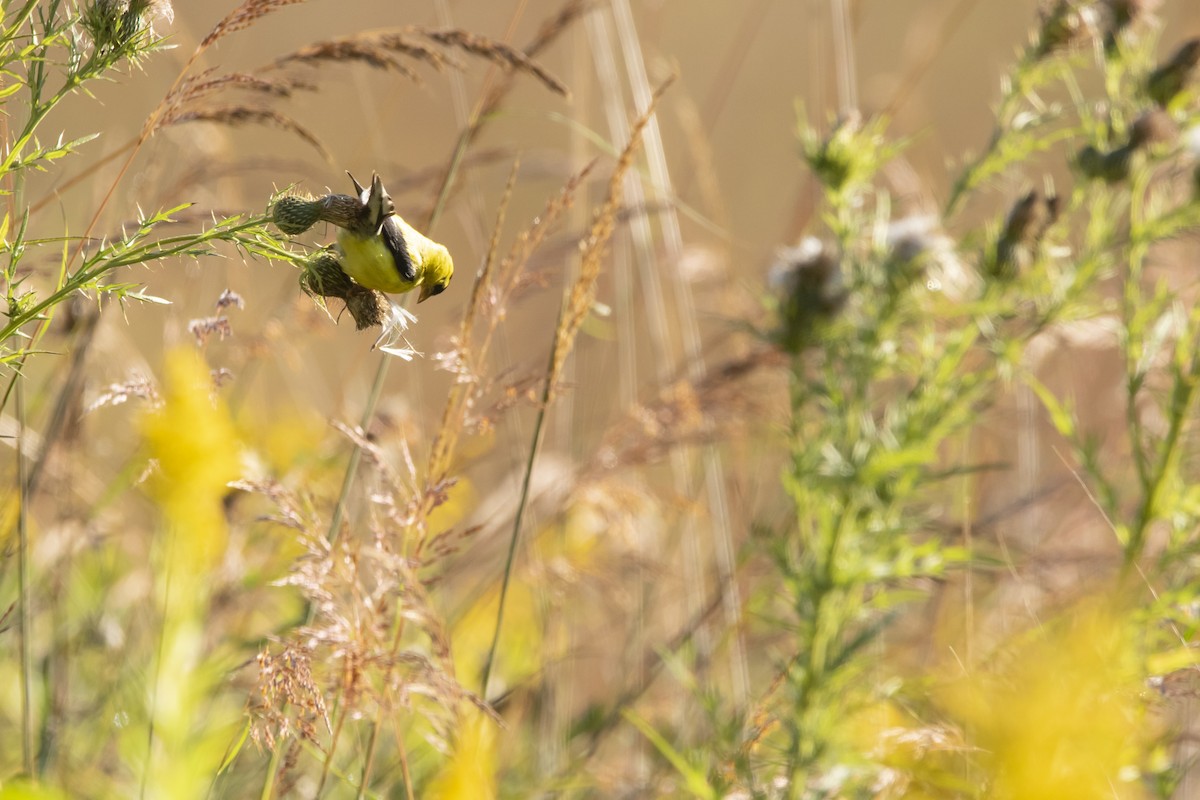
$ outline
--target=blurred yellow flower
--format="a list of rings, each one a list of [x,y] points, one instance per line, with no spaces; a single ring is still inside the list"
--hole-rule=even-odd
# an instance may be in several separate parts
[[[528,678],[540,669],[543,652],[543,627],[540,619],[538,598],[534,587],[519,576],[514,576],[508,590],[500,644],[492,673],[490,694],[494,694],[498,686],[510,687]],[[457,678],[467,684],[477,681],[482,672],[494,634],[501,587],[497,584],[484,593],[454,625],[451,638]]]
[[[987,797],[1055,800],[1144,797],[1139,767],[1148,746],[1139,700],[1138,663],[1131,622],[1107,609],[1086,606],[1057,623],[1045,625],[1006,651],[1001,665],[969,674],[949,687],[943,698],[946,707],[965,729],[990,788]]]
[[[169,354],[166,361],[162,406],[144,419],[143,432],[150,456],[157,461],[158,470],[152,485],[165,518],[173,532],[172,563],[191,572],[198,572],[213,568],[223,553],[228,534],[221,501],[228,491],[227,484],[239,475],[239,445],[232,420],[225,405],[213,396],[213,384],[208,367],[193,351],[181,349]]]
[[[496,797],[496,723],[471,705],[465,705],[460,718],[460,726],[451,756],[444,765],[424,796],[433,800],[491,800]]]

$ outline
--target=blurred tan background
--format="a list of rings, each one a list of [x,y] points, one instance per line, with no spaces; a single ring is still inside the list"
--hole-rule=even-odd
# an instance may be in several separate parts
[[[796,153],[797,101],[818,123],[837,109],[829,3],[818,0],[647,0],[633,5],[651,81],[679,74],[659,116],[673,179],[683,201],[713,224],[709,227],[683,216],[683,232],[702,307],[716,312],[743,310],[776,246],[790,242],[808,225],[812,190]],[[184,200],[231,211],[263,208],[273,189],[295,183],[311,192],[348,190],[344,169],[366,176],[378,169],[395,186],[414,173],[436,172],[450,156],[461,121],[491,74],[486,64],[470,60],[462,73],[440,74],[418,66],[424,84],[356,65],[325,67],[314,75],[317,91],[300,93],[278,106],[317,135],[333,156],[330,164],[300,139],[273,129],[192,124],[163,131],[139,156],[108,209],[108,231],[142,209]],[[942,197],[949,164],[985,143],[1000,76],[1031,28],[1037,4],[996,0],[864,0],[850,4],[860,106],[866,112],[894,110],[893,134],[914,137],[906,156],[924,190]],[[453,318],[483,252],[512,158],[520,154],[524,167],[511,219],[516,226],[534,213],[572,170],[602,152],[580,132],[581,126],[608,138],[588,29],[579,23],[540,58],[574,93],[567,103],[531,81],[521,81],[475,150],[497,152],[492,161],[464,172],[471,191],[456,194],[433,234],[455,252],[461,278],[428,314]],[[310,2],[283,9],[255,29],[223,39],[200,64],[222,71],[255,71],[276,57],[316,40],[368,29],[410,25],[457,27],[522,45],[559,6],[552,1],[448,2]],[[177,48],[154,57],[118,85],[99,87],[106,115],[93,118],[94,106],[82,97],[75,103],[88,117],[62,120],[65,131],[103,130],[84,153],[108,152],[134,135],[199,39],[234,3],[178,3],[170,35]],[[277,267],[233,262],[146,279],[176,307],[144,309],[131,317],[131,336],[172,337],[172,322],[201,314],[227,284],[250,300],[239,329],[264,326],[285,298],[291,277]],[[90,214],[108,185],[103,173],[48,204],[42,218],[49,231]],[[1165,46],[1200,28],[1200,5],[1180,1],[1164,3]],[[406,215],[420,218],[430,204],[435,180],[397,196]],[[30,196],[42,196],[73,171],[69,160],[60,174],[32,178]],[[416,344],[434,349],[432,326],[422,326]],[[360,363],[343,366],[361,374]]]
[[[679,263],[671,263],[661,236],[655,269],[664,275],[677,270],[693,295],[708,359],[716,360],[731,346],[740,320],[757,318],[763,277],[774,250],[812,229],[815,190],[797,153],[797,103],[818,124],[838,111],[831,4],[812,0],[648,0],[634,4],[636,31],[651,83],[678,75],[658,114],[681,219],[683,248]],[[385,177],[404,216],[421,226],[464,120],[496,73],[485,61],[463,58],[465,70],[442,73],[416,64],[421,81],[355,64],[327,65],[306,73],[316,88],[274,104],[321,140],[331,159],[289,132],[257,126],[179,125],[158,133],[133,162],[96,230],[116,232],[139,212],[194,200],[198,215],[263,210],[273,191],[295,184],[312,193],[349,190],[345,169],[365,178],[375,169]],[[164,344],[186,342],[188,321],[211,314],[216,297],[228,287],[246,299],[246,309],[230,312],[234,338],[208,343],[210,362],[234,372],[234,404],[261,415],[301,414],[319,429],[324,419],[357,419],[379,356],[345,318],[337,327],[297,291],[294,271],[230,252],[229,257],[128,272],[121,279],[145,283],[149,293],[171,301],[106,315],[92,362],[92,386],[155,372]],[[1036,3],[993,0],[866,0],[849,4],[858,100],[863,112],[893,111],[892,136],[911,138],[901,190],[943,200],[953,165],[986,143],[1001,76],[1034,25]],[[605,3],[538,57],[573,93],[567,101],[530,79],[520,79],[479,141],[431,235],[449,246],[459,270],[451,290],[422,307],[412,342],[430,357],[446,347],[484,254],[510,166],[518,156],[522,164],[505,236],[523,229],[572,174],[593,157],[612,164],[599,63],[612,58],[622,87],[626,86],[615,22]],[[200,39],[235,3],[178,3],[170,34],[174,49],[156,55],[115,84],[97,88],[103,115],[84,97],[65,104],[60,124],[71,136],[98,129],[104,135],[83,147],[87,161],[67,159],[58,172],[30,177],[28,196],[46,200],[33,228],[44,236],[82,229],[110,186],[122,159],[57,195],[56,189],[99,155],[116,151],[136,134]],[[454,27],[524,46],[560,2],[440,2],[307,2],[284,8],[248,30],[225,37],[201,60],[200,68],[258,73],[273,60],[314,41],[365,30],[413,25]],[[606,423],[625,408],[617,389],[622,354],[613,341],[622,319],[592,319],[579,348],[587,373],[572,377],[568,420],[551,434],[550,446],[578,457],[590,455]],[[496,354],[500,372],[537,374],[543,364],[563,273],[572,268],[571,246],[601,188],[592,187],[538,261],[547,291],[533,292]],[[405,424],[421,425],[439,410],[451,379],[429,360],[391,371],[382,411]],[[640,401],[655,396],[665,376],[681,375],[681,352],[657,353],[648,334],[644,279],[635,282],[630,324],[635,332],[633,392]],[[1161,8],[1165,52],[1200,27],[1200,4],[1175,0]],[[759,493],[776,494],[777,474],[770,465],[730,474],[743,484],[750,517]],[[638,268],[622,232],[615,242],[616,263],[599,288],[601,303],[614,305],[613,271]],[[504,461],[516,467],[528,440],[527,417],[516,416]],[[997,182],[986,216],[1000,214],[1024,184]],[[125,412],[102,410],[99,429]],[[328,243],[330,232],[317,230],[309,242]],[[623,110],[632,116],[633,101],[625,88]],[[129,441],[113,443],[115,464]],[[52,359],[33,369],[58,369]]]
[[[678,191],[683,248],[679,263],[671,263],[661,234],[654,240],[660,277],[677,270],[695,300],[702,340],[710,363],[735,347],[740,321],[761,317],[758,297],[774,250],[819,227],[811,218],[815,189],[797,153],[797,105],[819,125],[838,111],[831,3],[812,0],[648,0],[634,4],[636,32],[651,84],[677,74],[658,114],[674,190]],[[180,125],[159,132],[136,158],[96,229],[115,233],[141,210],[195,201],[198,215],[261,211],[274,191],[294,184],[312,193],[349,190],[345,169],[365,178],[379,170],[408,220],[422,226],[464,120],[497,73],[482,60],[463,58],[464,70],[441,73],[417,64],[420,81],[356,64],[328,65],[305,73],[316,88],[272,104],[318,136],[332,160],[290,132],[260,126]],[[164,345],[189,341],[188,321],[213,314],[216,297],[227,287],[244,297],[246,308],[230,312],[233,338],[207,344],[209,361],[234,373],[231,400],[253,420],[297,416],[296,437],[320,436],[328,419],[357,420],[379,357],[346,317],[336,326],[297,291],[295,271],[230,252],[229,257],[126,272],[122,277],[171,302],[106,314],[92,359],[91,393],[108,383],[156,373]],[[943,201],[953,165],[986,143],[1001,77],[1035,22],[1036,3],[993,0],[866,0],[849,4],[858,100],[864,112],[893,111],[892,136],[910,137],[897,190]],[[572,89],[568,101],[523,77],[485,129],[431,235],[449,246],[459,270],[450,291],[423,306],[411,342],[430,357],[447,348],[487,243],[512,162],[522,163],[502,246],[529,223],[572,173],[597,156],[602,176],[613,161],[600,64],[611,58],[620,86],[627,87],[615,21],[605,3],[590,18],[578,21],[538,59]],[[561,2],[315,2],[283,8],[249,30],[227,36],[205,55],[198,67],[259,73],[273,60],[315,41],[366,30],[407,26],[454,27],[524,46]],[[97,129],[104,135],[83,147],[87,161],[67,159],[59,172],[30,177],[28,195],[47,201],[33,225],[43,235],[80,231],[109,188],[121,159],[57,196],[54,191],[99,154],[112,152],[135,136],[201,38],[235,3],[178,3],[170,34],[174,49],[156,55],[116,84],[98,87],[102,117],[85,97],[66,104],[61,123],[70,136]],[[634,283],[632,372],[615,342],[623,312],[591,320],[579,345],[585,372],[574,376],[548,448],[589,459],[606,426],[625,412],[626,392],[649,401],[668,377],[682,375],[681,351],[658,352],[651,341],[645,276]],[[592,186],[538,260],[543,290],[531,291],[498,346],[496,371],[507,376],[536,375],[542,370],[563,274],[573,268],[572,247],[602,189]],[[382,407],[384,418],[401,427],[426,425],[440,409],[451,379],[428,359],[391,370]],[[779,490],[777,466],[749,459],[728,471],[743,528]],[[515,471],[528,447],[529,412],[509,416],[487,474]],[[1200,5],[1177,0],[1162,7],[1165,52],[1200,27]],[[119,466],[131,445],[124,409],[101,409],[92,423],[99,438],[113,422],[112,462]],[[614,273],[641,269],[622,231],[614,243],[614,263],[602,279],[599,301],[614,306]],[[988,189],[996,203],[978,213],[994,217],[1027,185],[1001,181]],[[1016,412],[1002,410],[998,422],[1003,439]],[[318,228],[307,241],[326,244],[333,235]],[[1011,485],[994,501],[1001,507],[1015,495]],[[633,100],[623,88],[624,111],[632,117]],[[60,365],[45,359],[33,367],[48,372]]]

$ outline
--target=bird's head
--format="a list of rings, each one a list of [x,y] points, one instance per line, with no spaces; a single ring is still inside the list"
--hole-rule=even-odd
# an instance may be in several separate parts
[[[448,286],[452,278],[454,270],[453,261],[447,249],[439,245],[426,255],[424,262],[424,274],[417,303],[420,303],[433,296],[442,293]]]
[[[395,212],[394,202],[384,187],[381,179],[376,172],[373,176],[370,188],[365,188],[355,179],[353,175],[347,172],[354,186],[357,196],[363,206],[363,216],[365,220],[365,225],[373,229],[375,236],[381,232],[384,221]]]

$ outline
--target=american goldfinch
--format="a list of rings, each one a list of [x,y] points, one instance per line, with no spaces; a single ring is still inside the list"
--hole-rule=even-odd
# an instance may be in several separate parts
[[[392,293],[404,293],[420,286],[419,302],[445,291],[453,275],[453,262],[446,248],[418,232],[395,213],[394,204],[384,188],[381,179],[375,174],[369,189],[365,189],[351,176],[357,195],[330,194],[317,198],[294,194],[283,195],[273,203],[272,217],[277,226],[287,235],[299,235],[320,221],[330,222],[339,227],[336,245],[333,250],[338,266],[363,289]]]
[[[362,287],[388,293],[404,293],[420,287],[418,303],[444,291],[452,278],[454,268],[452,259],[446,247],[433,241],[416,230],[397,214],[392,200],[384,188],[380,176],[374,175],[370,188],[364,188],[350,175],[362,207],[351,222],[340,227],[337,237],[342,269]]]

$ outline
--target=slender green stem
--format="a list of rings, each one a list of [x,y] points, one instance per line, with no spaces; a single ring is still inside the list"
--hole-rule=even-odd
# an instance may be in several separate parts
[[[272,750],[267,769],[267,774],[260,795],[260,800],[270,800],[274,795],[274,786],[279,767],[280,762],[285,749],[282,742],[277,742],[275,747]]]
[[[165,544],[166,551],[162,563],[166,565],[164,580],[161,615],[162,621],[158,631],[157,652],[154,666],[149,704],[149,718],[147,726],[146,755],[141,777],[139,797],[144,799],[146,796],[153,757],[153,748],[158,710],[159,690],[162,677],[162,667],[166,652],[167,626],[170,622],[170,601],[172,578],[172,566],[174,562],[170,554],[175,545],[175,531],[168,532]]]
[[[26,435],[26,423],[24,393],[24,380],[18,380],[15,390],[18,427],[16,448],[18,512],[18,585],[20,610],[21,710],[21,720],[22,763],[25,773],[32,778],[34,774],[33,724],[33,704],[32,681],[33,671],[32,648],[32,622],[29,560],[30,561],[27,512],[28,498],[26,491],[26,455],[24,446]]]
[[[339,703],[339,707],[335,712],[337,721],[336,721],[327,752],[323,762],[322,771],[314,797],[319,798],[322,794],[331,770],[333,755],[336,751],[347,714],[344,704]]]
[[[131,248],[117,255],[95,258],[71,276],[69,280],[53,293],[10,317],[10,321],[0,329],[0,343],[6,342],[13,337],[22,326],[41,317],[42,313],[60,304],[77,291],[88,286],[103,275],[117,268],[160,260],[171,256],[198,252],[197,248],[215,241],[240,241],[238,234],[262,227],[266,217],[255,217],[227,228],[216,228],[197,234],[168,237]],[[265,251],[270,249],[256,241],[253,245]]]
[[[1168,431],[1159,449],[1159,455],[1150,481],[1139,506],[1136,519],[1125,548],[1123,570],[1127,573],[1141,555],[1150,525],[1160,514],[1160,498],[1171,480],[1180,456],[1180,447],[1184,425],[1190,418],[1196,395],[1197,385],[1200,381],[1200,356],[1196,355],[1195,347],[1200,346],[1200,327],[1193,334],[1191,361],[1186,372],[1180,369],[1176,372],[1168,415],[1169,423]]]
[[[485,700],[498,646],[509,587],[524,516],[528,503],[534,466],[544,437],[545,421],[553,390],[555,347],[551,347],[546,373],[546,379],[536,417],[511,534],[504,567],[493,635],[483,669],[480,692]],[[561,325],[561,310],[559,322]]]
[[[376,753],[377,739],[379,732],[381,726],[377,723],[372,723],[367,749],[366,756],[356,796],[356,800],[362,800],[365,796],[373,765]]]
[[[20,651],[21,721],[22,762],[25,773],[32,778],[34,773],[33,722],[33,682],[31,585],[28,510],[31,499],[27,476],[26,431],[25,378],[21,370],[16,369],[7,391],[15,391],[16,411],[18,425],[16,447],[16,494],[18,502],[17,522],[18,556],[18,590],[20,629],[19,647]],[[24,173],[18,173],[13,177],[12,192],[17,205],[23,202],[24,186]],[[16,304],[12,282],[6,281],[7,306],[11,313]],[[10,265],[10,270],[14,268],[16,261],[15,255]]]
[[[361,461],[362,453],[361,447],[355,444],[350,455],[337,501],[332,513],[327,538],[331,544],[337,541],[354,479]],[[373,419],[389,369],[390,359],[385,356],[379,360],[368,397],[360,420],[359,429],[365,433]]]

